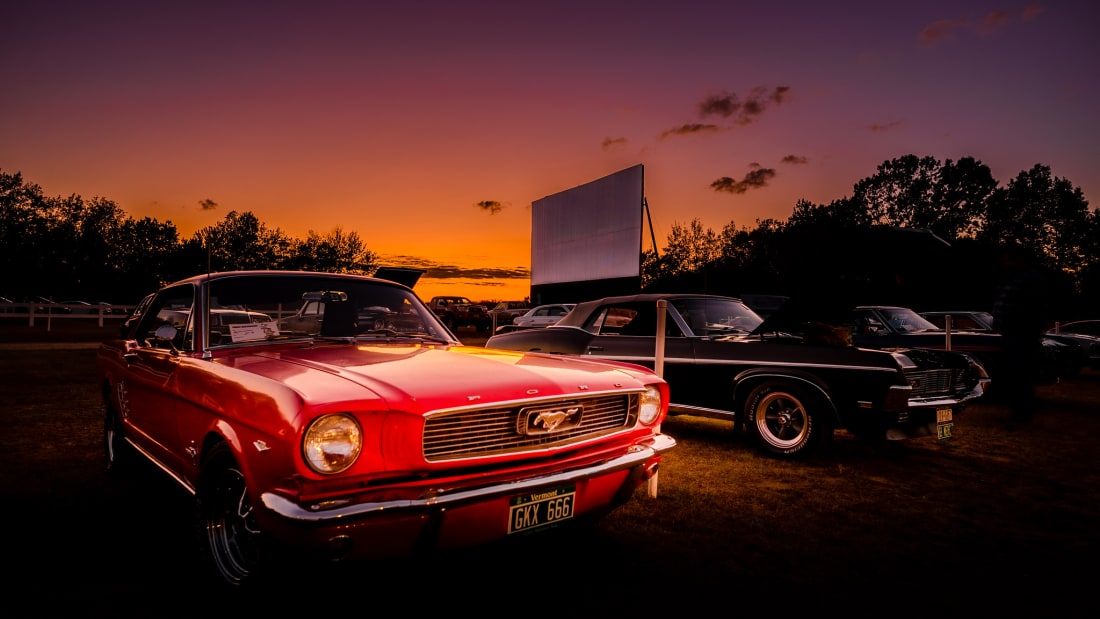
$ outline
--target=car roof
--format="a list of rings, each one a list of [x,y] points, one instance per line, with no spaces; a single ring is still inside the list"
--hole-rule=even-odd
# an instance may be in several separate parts
[[[318,277],[335,278],[359,281],[371,281],[383,285],[406,289],[410,288],[392,280],[361,275],[342,273],[331,273],[308,271],[280,270],[243,270],[239,271],[226,271],[197,275],[174,282],[164,287],[168,287],[185,284],[198,284],[205,281],[215,281],[245,277],[259,276],[266,277],[278,276],[293,277]]]
[[[587,318],[588,310],[602,305],[648,303],[655,303],[660,300],[671,301],[685,299],[707,299],[742,302],[740,298],[716,295],[685,293],[640,293],[632,295],[624,295],[605,297],[577,303],[568,316],[557,324],[561,326],[569,326],[575,324],[575,320]],[[574,321],[569,320],[570,316],[575,317]]]

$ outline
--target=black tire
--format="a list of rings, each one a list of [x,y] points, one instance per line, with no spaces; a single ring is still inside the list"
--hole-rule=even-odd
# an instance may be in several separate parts
[[[215,580],[231,588],[241,589],[254,587],[263,580],[265,553],[263,535],[256,522],[254,510],[246,480],[227,445],[219,444],[212,448],[206,459],[197,494],[197,520],[199,549]]]
[[[794,383],[777,381],[762,384],[754,389],[746,401],[744,412],[745,426],[752,435],[758,446],[767,454],[791,459],[804,457],[818,450],[832,434],[826,411],[819,404],[820,399],[815,397],[805,388]]]
[[[118,412],[109,401],[105,406],[104,411],[103,442],[105,463],[108,474],[115,476],[120,476],[131,470],[134,464],[135,456],[133,449],[125,439],[125,435]]]

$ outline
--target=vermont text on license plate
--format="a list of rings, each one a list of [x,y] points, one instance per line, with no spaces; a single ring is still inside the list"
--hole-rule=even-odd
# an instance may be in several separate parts
[[[937,409],[937,434],[939,439],[947,439],[952,437],[953,423],[952,409],[949,407]]]
[[[508,534],[523,532],[550,525],[572,518],[573,514],[575,495],[575,485],[547,490],[538,491],[511,498]]]

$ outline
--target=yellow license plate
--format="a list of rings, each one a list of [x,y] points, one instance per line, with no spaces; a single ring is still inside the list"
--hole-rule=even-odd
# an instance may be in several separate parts
[[[953,429],[953,410],[949,407],[937,409],[937,435],[940,440],[951,438]]]
[[[575,498],[575,485],[557,488],[520,495],[512,498],[509,513],[509,523],[508,534],[524,532],[556,524],[573,517],[573,513]]]

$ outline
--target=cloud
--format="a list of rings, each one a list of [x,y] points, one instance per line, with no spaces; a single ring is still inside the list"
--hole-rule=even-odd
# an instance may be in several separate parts
[[[918,35],[921,42],[927,45],[932,45],[950,36],[966,25],[966,21],[961,19],[949,20],[944,19],[935,21],[924,27]]]
[[[1045,11],[1045,6],[1037,3],[1025,7],[1022,16],[1023,21],[1028,22],[1036,18]]]
[[[982,17],[977,19],[958,18],[940,19],[932,22],[922,28],[918,35],[919,41],[926,46],[934,45],[958,35],[975,32],[981,35],[990,35],[1006,28],[1018,19],[1023,22],[1029,22],[1035,19],[1046,10],[1042,4],[1034,3],[1021,10],[999,10],[991,11]]]
[[[872,124],[867,127],[868,130],[872,132],[881,132],[890,131],[899,128],[904,122],[899,120],[898,121],[894,121],[884,124]]]
[[[781,162],[787,164],[796,165],[807,164],[809,159],[803,156],[791,155],[787,155],[781,159]]]
[[[609,138],[604,139],[601,145],[601,148],[606,151],[614,147],[621,146],[625,146],[627,142],[627,138]]]
[[[214,200],[210,199],[205,199],[198,202],[202,210],[213,210],[217,208],[218,204]]]
[[[715,181],[710,185],[713,190],[720,192],[726,192],[736,194],[743,194],[752,189],[759,189],[767,186],[770,180],[776,176],[776,171],[771,168],[766,168],[756,167],[757,164],[753,164],[754,169],[749,172],[739,181],[729,177],[722,177]]]
[[[498,201],[486,200],[476,203],[476,206],[483,211],[488,212],[491,216],[503,211],[504,205]]]
[[[742,99],[736,93],[726,92],[705,97],[697,106],[699,115],[704,118],[715,116],[729,120],[733,123],[732,127],[724,127],[720,125],[706,122],[686,123],[661,132],[657,138],[661,140],[675,136],[684,136],[718,132],[753,123],[769,107],[782,104],[788,96],[790,88],[786,86],[770,88],[759,86],[750,90],[748,95]]]
[[[664,139],[670,136],[676,136],[691,135],[703,133],[713,133],[720,130],[719,126],[712,124],[693,123],[691,124],[686,124],[670,129],[664,131],[659,135],[659,139]]]
[[[474,280],[499,279],[507,280],[512,279],[530,279],[530,269],[522,266],[508,267],[482,267],[472,268],[449,263],[443,263],[409,255],[385,255],[378,258],[379,264],[402,267],[421,269],[425,271],[421,278],[450,280],[451,279]]]
[[[788,95],[790,88],[786,86],[777,87],[769,89],[761,85],[750,90],[747,96],[743,100],[735,93],[727,92],[708,96],[698,104],[699,113],[702,117],[717,116],[727,119],[731,119],[735,125],[743,125],[752,124],[769,106],[782,104]]]

